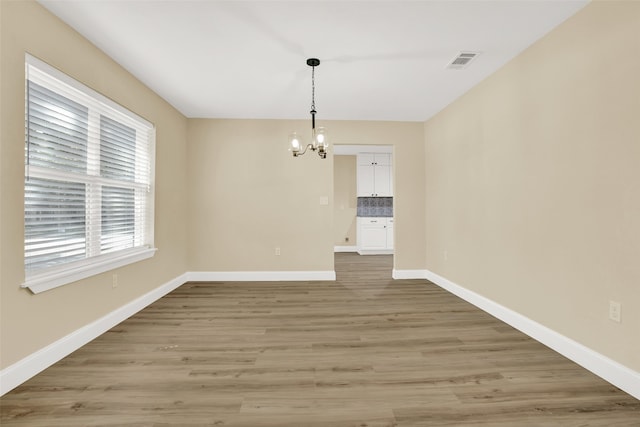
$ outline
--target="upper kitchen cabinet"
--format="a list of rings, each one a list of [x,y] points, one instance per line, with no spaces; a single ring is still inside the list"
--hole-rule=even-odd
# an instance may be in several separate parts
[[[361,153],[357,155],[357,193],[358,197],[393,197],[391,154],[387,153]]]

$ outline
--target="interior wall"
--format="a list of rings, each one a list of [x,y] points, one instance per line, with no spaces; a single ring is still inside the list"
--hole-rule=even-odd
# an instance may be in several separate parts
[[[186,119],[168,104],[85,39],[38,4],[31,1],[0,1],[1,37],[0,59],[1,120],[0,143],[0,243],[2,255],[0,259],[0,332],[2,343],[0,350],[0,368],[4,368],[107,314],[187,271],[186,194]],[[153,258],[35,295],[20,287],[24,280],[23,240],[25,108],[25,52],[30,53],[154,123],[157,129],[156,151],[155,240],[158,251]],[[112,273],[118,273],[118,288],[112,288]]]
[[[189,152],[189,261],[191,271],[333,271],[332,210],[333,167],[331,155],[325,161],[312,153],[295,159],[287,151],[287,135],[296,127],[302,130],[306,124],[282,120],[240,120],[190,119],[188,128]],[[328,198],[326,206],[320,203],[322,197]],[[280,255],[276,255],[275,249],[280,248]]]
[[[356,171],[357,163],[355,155],[336,155],[334,158],[334,219],[333,223],[334,241],[334,246],[356,246],[356,240],[357,194],[357,178]]]
[[[314,152],[298,158],[291,157],[286,144],[288,134],[295,130],[302,133],[309,128],[309,120],[270,120],[190,119],[188,123],[189,205],[189,262],[191,271],[333,271],[333,184],[334,157],[331,153],[322,161]],[[423,124],[415,122],[320,121],[330,132],[330,144],[359,145],[394,145],[395,195],[394,203],[396,244],[394,261],[398,269],[417,269],[425,267],[424,240],[415,236],[424,236],[424,145]],[[329,205],[319,205],[320,197],[328,197]],[[276,246],[282,255],[275,255]]]
[[[425,124],[426,198],[426,268],[456,283],[497,302],[636,371],[640,371],[640,206],[640,140],[640,84],[640,3],[619,1],[593,2]],[[619,324],[608,319],[609,300],[622,302],[622,320]]]

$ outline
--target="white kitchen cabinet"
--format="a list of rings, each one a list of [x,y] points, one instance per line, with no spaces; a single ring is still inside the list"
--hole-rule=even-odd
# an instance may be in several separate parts
[[[374,250],[383,250],[387,248],[387,240],[386,219],[382,218],[370,218],[362,220],[361,231],[361,245],[363,249]]]
[[[374,167],[370,165],[357,165],[357,197],[375,197],[374,172]]]
[[[394,235],[393,218],[387,218],[386,235],[386,249],[389,250],[393,250],[394,248]]]
[[[357,157],[357,195],[360,197],[389,197],[393,196],[392,177],[391,154],[387,153],[360,153]]]
[[[393,218],[381,217],[357,217],[357,251],[360,255],[381,254],[393,254]]]
[[[391,166],[391,153],[358,153],[357,158],[358,165],[367,165],[376,164],[381,166],[385,165],[387,166]]]

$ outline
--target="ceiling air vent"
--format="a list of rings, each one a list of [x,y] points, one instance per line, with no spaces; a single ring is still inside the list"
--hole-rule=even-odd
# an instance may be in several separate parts
[[[448,64],[447,68],[452,69],[462,69],[467,67],[479,54],[479,52],[471,52],[467,51],[465,52],[461,52]]]

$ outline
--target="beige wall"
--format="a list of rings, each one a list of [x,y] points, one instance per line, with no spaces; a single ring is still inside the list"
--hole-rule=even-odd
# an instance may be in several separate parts
[[[334,205],[333,209],[334,215],[333,225],[334,237],[334,245],[339,246],[356,246],[356,236],[357,196],[357,181],[356,170],[357,164],[355,155],[338,155],[334,157]],[[348,241],[344,240],[348,237]]]
[[[0,332],[2,343],[0,350],[0,368],[4,368],[178,276],[186,271],[186,119],[174,109],[91,44],[35,2],[0,1],[1,26],[0,71],[1,108],[0,159],[0,248]],[[24,104],[24,69],[25,51],[30,53],[144,117],[157,125],[155,240],[158,251],[153,258],[118,269],[119,287],[112,289],[111,272],[35,295],[19,286],[24,281],[23,256]]]
[[[191,271],[268,271],[333,270],[333,165],[333,155],[322,161],[313,153],[295,159],[286,150],[287,135],[292,131],[305,132],[309,127],[309,121],[191,119],[188,124],[189,202],[189,266]],[[330,133],[331,144],[356,145],[394,145],[395,192],[394,205],[396,241],[395,266],[400,269],[416,269],[425,267],[424,240],[415,237],[424,235],[424,149],[423,123],[389,122],[323,121]],[[329,206],[321,206],[318,199],[323,196],[329,196]],[[281,247],[281,256],[274,255],[275,247]]]
[[[324,161],[311,154],[295,159],[287,151],[287,135],[295,128],[302,130],[306,124],[280,120],[237,120],[191,119],[188,126],[189,156],[189,264],[191,271],[333,271],[333,261],[331,196],[333,185],[333,174],[331,158]],[[329,197],[329,205],[320,205],[320,197]],[[280,247],[281,255],[275,256],[275,247]]]
[[[426,156],[426,244],[428,269],[532,319],[636,371],[640,371],[640,161],[640,2],[594,2],[425,124]],[[608,321],[608,300],[622,302],[622,323]]]

